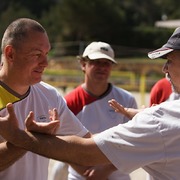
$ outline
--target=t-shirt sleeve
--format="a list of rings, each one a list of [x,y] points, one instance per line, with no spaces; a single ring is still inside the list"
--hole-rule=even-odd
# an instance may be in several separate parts
[[[154,119],[153,115],[143,112],[138,114],[130,121],[124,124],[121,124],[117,126],[107,130],[99,134],[94,135],[94,140],[97,145],[100,149],[112,163],[116,168],[122,172],[129,173],[133,171],[138,168],[143,167],[150,163],[152,163],[160,159],[164,156],[164,148],[161,135],[158,129],[158,123]]]
[[[58,102],[58,113],[60,121],[60,126],[57,132],[58,135],[75,135],[83,137],[84,136],[88,133],[88,131],[77,118],[69,109],[66,104],[65,100],[61,97],[59,97]]]

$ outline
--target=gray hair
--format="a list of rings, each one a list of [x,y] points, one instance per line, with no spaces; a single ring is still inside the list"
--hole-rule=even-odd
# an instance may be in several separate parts
[[[22,41],[28,37],[29,33],[30,32],[34,31],[39,32],[46,33],[46,31],[41,24],[40,25],[37,21],[27,18],[19,18],[11,23],[7,28],[4,34],[2,39],[1,48],[1,49],[3,55],[5,46],[10,45],[15,46],[13,47],[18,47],[18,46]]]

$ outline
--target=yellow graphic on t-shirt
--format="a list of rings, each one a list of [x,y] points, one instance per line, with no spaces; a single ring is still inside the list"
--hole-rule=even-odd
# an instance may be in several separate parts
[[[0,110],[6,107],[7,103],[11,103],[9,102],[13,103],[19,100],[20,100],[20,99],[9,92],[1,86],[0,87]]]

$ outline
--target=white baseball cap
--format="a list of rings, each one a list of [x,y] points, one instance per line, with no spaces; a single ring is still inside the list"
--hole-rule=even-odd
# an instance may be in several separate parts
[[[114,58],[114,51],[108,43],[102,42],[93,42],[89,44],[85,49],[83,53],[82,57],[87,57],[91,60],[102,59],[102,58],[107,59],[117,64],[117,63]]]

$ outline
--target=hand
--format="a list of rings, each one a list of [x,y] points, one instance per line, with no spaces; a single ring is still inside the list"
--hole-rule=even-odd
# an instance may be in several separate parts
[[[115,111],[116,112],[120,113],[124,115],[130,119],[132,119],[136,114],[142,110],[142,109],[127,108],[124,107],[120,104],[114,99],[112,99],[108,101],[109,104]]]
[[[109,175],[112,173],[108,171],[105,167],[106,166],[94,166],[96,167],[92,167],[86,170],[84,174],[83,174],[86,178],[86,180],[99,180],[99,179],[103,180],[107,180]]]
[[[30,112],[25,121],[25,124],[28,131],[38,132],[40,133],[51,134],[55,134],[56,132],[59,127],[60,122],[58,119],[57,121],[58,117],[57,109],[54,108],[53,110],[49,110],[49,116],[50,114],[49,119],[52,121],[48,122],[36,122],[34,119],[34,113],[32,112]]]
[[[19,126],[18,121],[14,112],[14,109],[12,103],[8,103],[6,106],[8,114],[6,116],[2,117],[0,117],[0,134],[7,140],[11,139],[11,137],[16,133],[14,133],[18,128],[19,130]]]

